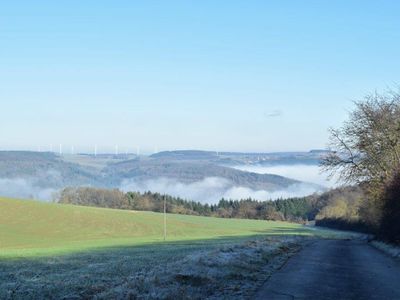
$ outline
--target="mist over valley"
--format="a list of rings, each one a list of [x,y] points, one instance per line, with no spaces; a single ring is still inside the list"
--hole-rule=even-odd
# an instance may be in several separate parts
[[[320,154],[315,152],[277,153],[247,153],[196,151],[180,151],[162,152],[147,156],[105,154],[96,156],[87,154],[64,155],[62,156],[48,152],[2,151],[0,155],[0,193],[8,197],[25,198],[34,198],[48,201],[57,197],[57,192],[66,187],[85,186],[107,188],[117,188],[125,192],[132,191],[151,191],[205,203],[214,204],[223,198],[236,200],[250,198],[263,201],[283,198],[304,196],[325,190],[324,181],[317,176],[317,162]],[[265,166],[265,162],[270,162],[271,166]]]

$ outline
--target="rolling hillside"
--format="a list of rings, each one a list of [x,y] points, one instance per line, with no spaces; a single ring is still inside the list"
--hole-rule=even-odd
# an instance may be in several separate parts
[[[318,165],[322,157],[323,157],[329,152],[325,150],[312,150],[308,152],[286,152],[264,153],[252,153],[230,152],[200,151],[198,150],[179,150],[175,151],[165,151],[153,154],[150,158],[179,161],[205,161],[220,165],[234,166],[244,164],[286,165],[305,164]]]
[[[246,294],[252,295],[260,283],[264,282],[273,271],[283,265],[287,259],[297,251],[302,243],[318,237],[340,238],[343,234],[332,231],[306,227],[297,224],[251,220],[223,219],[167,214],[168,238],[163,242],[163,215],[159,213],[127,211],[45,203],[28,200],[19,200],[0,198],[0,299],[90,299],[94,298],[105,299],[203,299],[204,292],[217,298],[232,299],[238,287],[246,286]]]
[[[78,164],[65,161],[59,156],[53,153],[47,152],[13,151],[0,151],[0,179],[22,179],[29,180],[34,185],[40,187],[46,187],[57,188],[69,185],[101,185],[105,183],[95,168],[85,167]]]
[[[27,200],[19,200],[0,198],[0,257],[7,257],[41,255],[72,252],[101,247],[150,244],[162,242],[163,228],[163,215],[159,213],[128,211],[46,203]],[[280,222],[271,222],[251,220],[225,219],[179,215],[168,215],[168,241],[203,240],[222,238],[241,237],[264,234],[272,235],[283,234],[314,234],[314,231],[300,225]]]
[[[154,183],[148,184],[148,181],[162,180],[166,178],[176,184],[185,185],[200,182],[208,178],[216,178],[222,182],[221,194],[234,187],[272,192],[286,189],[291,186],[302,184],[312,190],[319,190],[321,187],[309,183],[305,183],[277,175],[267,174],[257,174],[221,165],[226,159],[246,162],[248,158],[255,159],[254,155],[226,153],[218,156],[214,152],[194,151],[163,152],[147,157],[137,157],[133,155],[101,155],[97,156],[80,154],[60,156],[49,152],[7,151],[0,151],[0,195],[15,198],[29,198],[47,200],[52,199],[57,191],[68,186],[89,186],[107,188],[121,188],[125,190],[126,182],[130,185],[133,181],[135,188],[146,186],[147,190],[162,192],[166,191],[155,190]],[[194,201],[208,201],[202,194]],[[191,199],[191,195],[178,195]]]
[[[104,172],[110,177],[121,181],[128,178],[140,181],[151,180],[157,178],[166,178],[175,180],[184,183],[191,183],[203,180],[208,177],[215,177],[222,178],[228,181],[231,186],[241,186],[253,189],[262,189],[272,191],[286,188],[291,185],[300,183],[301,182],[277,175],[267,174],[259,174],[247,172],[202,161],[182,161],[170,159],[167,160],[150,158],[140,160],[138,159],[125,161],[109,165]]]

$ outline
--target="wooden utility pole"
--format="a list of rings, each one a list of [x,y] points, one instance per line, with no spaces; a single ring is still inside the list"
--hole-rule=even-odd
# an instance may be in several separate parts
[[[164,241],[166,241],[167,231],[166,215],[166,196],[164,193]]]

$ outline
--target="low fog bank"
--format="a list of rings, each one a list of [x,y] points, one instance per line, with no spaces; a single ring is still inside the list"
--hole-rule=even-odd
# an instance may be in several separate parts
[[[303,164],[293,165],[241,165],[233,166],[233,168],[244,171],[256,173],[261,174],[273,174],[282,176],[300,181],[313,183],[327,188],[331,188],[337,186],[337,180],[334,178],[328,181],[328,175],[324,173],[321,173],[321,168],[317,165],[307,165]]]
[[[262,201],[273,200],[280,198],[298,197],[307,196],[317,192],[322,192],[325,187],[331,187],[335,186],[335,181],[327,181],[325,176],[320,174],[318,166],[314,165],[280,165],[276,166],[254,165],[243,165],[234,167],[237,169],[262,174],[275,174],[311,183],[300,183],[294,184],[284,189],[272,191],[262,190],[256,190],[243,186],[236,186],[226,179],[218,177],[208,177],[202,180],[191,183],[184,183],[174,179],[166,178],[159,178],[143,181],[138,181],[134,179],[126,179],[117,187],[125,192],[132,191],[144,192],[148,191],[161,193],[196,201],[203,203],[216,204],[221,198],[238,200],[249,198]],[[41,176],[44,178],[27,177],[21,178],[0,178],[0,196],[13,198],[36,199],[46,201],[50,201],[54,199],[58,192],[62,182],[62,175],[55,172],[49,172]]]
[[[34,179],[17,178],[15,179],[4,178],[0,178],[0,196],[5,197],[27,199],[35,199],[48,201],[52,200],[54,195],[56,194],[57,190],[52,188],[45,188],[41,187],[36,184]]]
[[[243,199],[250,198],[262,201],[271,200],[275,200],[279,198],[283,198],[307,196],[316,192],[321,192],[322,189],[312,184],[302,183],[292,185],[285,189],[276,191],[256,190],[240,186],[233,186],[227,179],[216,177],[208,177],[203,180],[191,183],[184,183],[171,179],[165,178],[161,178],[139,182],[132,179],[124,180],[119,188],[124,192],[133,191],[137,191],[142,192],[151,191],[178,197],[203,203],[213,204],[217,203],[221,198],[238,200]]]

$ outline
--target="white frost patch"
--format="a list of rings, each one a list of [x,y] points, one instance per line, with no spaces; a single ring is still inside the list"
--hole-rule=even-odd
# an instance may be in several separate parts
[[[156,267],[149,271],[144,271],[133,275],[127,279],[127,283],[97,295],[100,299],[150,299],[225,299],[229,298],[244,299],[251,297],[256,290],[272,272],[281,266],[298,248],[298,244],[301,238],[291,237],[284,238],[266,238],[250,241],[237,245],[232,245],[209,251],[200,251],[190,255],[179,261],[172,262],[166,265]]]

